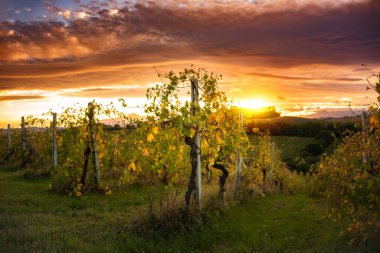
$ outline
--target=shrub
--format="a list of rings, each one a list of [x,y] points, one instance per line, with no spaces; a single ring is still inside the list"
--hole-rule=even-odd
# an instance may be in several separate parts
[[[310,188],[311,192],[314,196],[326,197],[335,206],[331,210],[328,217],[334,220],[347,216],[350,220],[349,226],[341,233],[351,236],[353,244],[367,241],[380,239],[380,215],[378,211],[380,207],[380,134],[379,124],[377,120],[373,120],[373,124],[369,127],[369,131],[364,131],[345,138],[344,142],[337,148],[335,156],[328,157],[322,161],[316,169]]]

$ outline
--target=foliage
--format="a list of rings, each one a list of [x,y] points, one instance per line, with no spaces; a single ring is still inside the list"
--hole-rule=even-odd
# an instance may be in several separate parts
[[[369,109],[369,123],[367,128],[360,132],[347,137],[337,150],[335,155],[327,157],[322,161],[318,167],[311,186],[311,190],[313,194],[325,197],[335,204],[328,217],[334,220],[338,220],[349,216],[350,222],[348,227],[340,233],[351,235],[351,244],[358,244],[372,240],[379,240],[380,236],[380,213],[379,215],[380,192],[380,122],[379,124],[380,113],[378,105],[375,105]],[[379,92],[380,88],[380,84],[377,82],[376,91]]]
[[[276,190],[287,193],[294,193],[299,190],[305,185],[305,177],[289,170],[286,164],[282,162],[279,145],[278,146],[268,131],[262,132],[258,129],[254,129],[254,131],[258,136],[258,143],[255,147],[255,152],[252,153],[252,160],[247,161],[249,167],[245,169],[243,173],[244,180],[243,187],[247,194],[265,195],[265,193],[270,193]]]
[[[1,131],[0,136],[0,146],[2,147],[0,150],[0,164],[15,165],[19,166],[18,165],[20,164],[21,156],[21,140],[20,129],[15,128],[11,128],[11,146],[9,150],[8,147],[8,143],[7,130],[5,130]]]
[[[304,157],[311,155],[316,156],[321,155],[323,151],[323,149],[321,145],[314,143],[312,143],[305,146],[304,150],[303,150],[301,155]]]
[[[329,130],[322,130],[318,132],[318,133],[315,137],[316,142],[322,146],[324,148],[328,147],[335,139],[335,135],[333,131]]]
[[[134,233],[145,238],[164,238],[167,240],[174,237],[179,234],[188,234],[192,232],[200,231],[202,227],[211,223],[213,214],[219,210],[222,206],[210,205],[211,201],[207,201],[206,205],[200,213],[195,207],[188,209],[181,208],[181,200],[178,191],[168,187],[154,187],[149,195],[149,204],[140,213],[139,217],[131,222],[131,224],[127,229]],[[219,198],[217,202],[221,203]]]
[[[263,131],[267,130],[274,136],[289,136],[306,137],[310,137],[314,138],[322,131],[327,131],[331,132],[338,138],[344,136],[348,131],[352,132],[356,132],[360,130],[358,124],[361,120],[357,117],[349,118],[347,122],[341,122],[337,119],[333,120],[311,119],[291,117],[280,117],[282,118],[268,119],[255,119],[247,120],[246,125],[248,134],[254,134],[252,129],[257,128],[261,129]]]
[[[321,195],[332,201],[337,206],[333,210],[332,208],[330,218],[339,219],[344,215],[348,215],[352,222],[345,232],[349,232],[353,237],[354,242],[361,240],[365,241],[370,237],[379,236],[380,222],[379,211],[380,191],[380,163],[378,157],[380,157],[380,150],[379,146],[380,138],[380,132],[377,128],[369,137],[367,142],[363,143],[363,133],[358,133],[350,137],[346,138],[344,143],[337,149],[336,156],[328,157],[322,161],[313,179],[312,190],[314,194]],[[363,163],[363,151],[369,158],[367,163]]]
[[[93,125],[96,139],[101,174],[104,182],[123,184],[138,183],[140,184],[162,182],[167,185],[183,185],[185,178],[190,167],[189,158],[190,148],[183,142],[186,136],[194,136],[197,130],[201,135],[202,167],[210,166],[219,163],[235,168],[236,153],[243,157],[250,146],[241,121],[239,119],[239,112],[227,99],[224,93],[218,90],[217,83],[222,77],[201,69],[187,69],[177,74],[170,72],[164,76],[160,76],[162,83],[147,90],[147,97],[150,104],[146,106],[147,120],[133,121],[126,115],[117,110],[114,104],[102,105],[93,101],[94,111],[94,119],[90,122],[89,115],[89,108],[81,108],[77,106],[67,108],[58,116],[57,126],[58,166],[52,169],[52,143],[51,139],[52,129],[50,122],[53,112],[49,111],[40,118],[30,116],[26,118],[27,134],[27,139],[39,155],[44,160],[43,173],[50,172],[52,177],[51,189],[57,191],[77,196],[81,196],[84,192],[94,187],[94,166],[87,154],[89,140],[91,136],[89,125]],[[199,81],[200,92],[199,105],[192,105],[189,101],[183,102],[184,89],[188,89],[188,81],[194,78]],[[106,126],[100,122],[103,116],[120,118],[124,120],[124,125],[134,126],[130,129],[120,126],[119,122],[112,128]],[[35,156],[29,156],[33,159],[28,160],[28,166],[37,173],[42,165],[37,163]],[[84,185],[83,177],[85,173],[86,163],[88,163],[88,171]],[[121,104],[126,107],[126,102],[120,98]]]
[[[89,112],[90,108],[73,107],[67,108],[61,113],[57,119],[57,132],[58,160],[58,166],[52,168],[51,173],[52,183],[50,188],[56,191],[72,195],[79,196],[85,191],[94,187],[94,183],[91,179],[88,184],[84,185],[81,181],[81,177],[83,174],[85,156],[85,151],[89,141],[90,134],[89,124],[91,123],[94,127],[95,135],[99,156],[101,171],[105,167],[108,161],[110,149],[106,147],[109,145],[105,140],[112,141],[107,138],[107,134],[103,129],[103,124],[100,123],[99,115],[110,115],[116,112],[115,107],[111,104],[103,106],[93,101],[91,104],[94,110],[94,119],[90,123]],[[38,129],[32,134],[32,130],[28,130],[31,134],[27,134],[27,139],[37,151],[46,161],[46,169],[50,170],[52,161],[51,162],[52,142],[51,140],[52,126],[45,128],[49,121],[48,116],[52,116],[54,112],[50,111],[44,114],[44,118],[27,117],[26,124],[30,129]],[[89,166],[89,172],[93,171],[92,163],[90,161]],[[107,187],[105,189],[106,194],[110,193]],[[91,173],[86,178],[91,178]],[[39,167],[31,164],[31,167]],[[42,132],[41,129],[47,129]]]
[[[198,131],[201,136],[201,150],[203,167],[212,166],[217,163],[234,167],[237,153],[244,156],[249,146],[248,138],[239,119],[239,111],[231,105],[224,93],[218,90],[217,83],[222,77],[201,69],[186,69],[182,72],[176,73],[172,72],[160,77],[163,82],[147,90],[147,97],[149,101],[146,109],[148,130],[146,140],[142,139],[141,145],[148,150],[144,152],[154,158],[159,170],[163,168],[173,174],[171,178],[177,178],[181,175],[186,175],[185,171],[190,169],[189,149],[185,144],[185,138],[193,138]],[[199,104],[193,104],[187,100],[182,102],[180,95],[183,90],[190,88],[189,81],[195,79],[199,82]],[[180,152],[169,152],[178,150]]]

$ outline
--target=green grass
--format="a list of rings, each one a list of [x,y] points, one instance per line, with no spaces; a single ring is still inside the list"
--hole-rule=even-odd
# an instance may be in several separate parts
[[[157,236],[139,237],[125,229],[132,221],[143,213],[143,208],[146,204],[150,189],[146,187],[137,188],[131,188],[113,192],[110,196],[91,194],[78,198],[46,192],[49,182],[45,180],[36,180],[28,181],[22,178],[21,173],[0,169],[0,252],[189,252],[352,252],[345,242],[338,237],[339,227],[323,218],[326,208],[323,201],[310,198],[303,194],[289,196],[281,194],[255,199],[243,205],[226,208],[221,218],[214,217],[211,222],[187,234],[181,233],[173,235],[168,239]],[[365,252],[365,248],[360,251]]]

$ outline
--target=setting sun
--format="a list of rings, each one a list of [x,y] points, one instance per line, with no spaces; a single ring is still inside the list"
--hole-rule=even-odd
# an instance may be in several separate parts
[[[238,102],[237,101],[237,106],[241,108],[249,109],[258,110],[265,108],[269,106],[273,106],[273,104],[261,98],[253,98],[251,99],[245,99]]]

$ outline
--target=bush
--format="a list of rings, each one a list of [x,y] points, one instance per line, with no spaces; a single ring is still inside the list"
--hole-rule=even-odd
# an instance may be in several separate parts
[[[362,132],[346,138],[336,151],[335,156],[325,158],[316,169],[310,188],[311,192],[314,196],[325,197],[334,205],[328,217],[334,220],[341,219],[347,216],[350,220],[350,225],[340,233],[350,235],[352,244],[364,242],[368,240],[380,240],[380,215],[378,211],[380,207],[380,130],[378,122],[374,121],[375,124],[371,125],[368,132]]]
[[[330,131],[326,130],[321,130],[315,137],[316,142],[318,142],[321,146],[325,148],[329,146],[334,140],[334,133]]]
[[[184,202],[181,196],[177,190],[173,192],[171,188],[157,186],[152,188],[152,192],[150,194],[149,205],[139,218],[138,220],[133,220],[127,228],[143,238],[152,237],[157,237],[170,238],[177,235],[180,233],[185,233],[196,230],[200,230],[206,224],[213,222],[215,218],[219,218],[223,215],[224,201],[218,197],[214,197],[208,198],[208,200],[201,211],[194,205],[187,209],[184,208]]]
[[[80,183],[81,171],[82,170],[77,169],[74,167],[69,166],[65,165],[67,166],[57,166],[53,169],[52,174],[52,183],[50,186],[50,190],[60,193],[68,194],[70,195],[77,196],[81,196],[82,186]]]
[[[293,194],[300,191],[301,190],[305,187],[306,183],[306,179],[304,175],[297,173],[299,172],[293,171],[293,172],[288,169],[285,164],[282,164],[278,171],[278,176],[277,176],[280,180],[279,182],[283,181],[282,182],[282,187],[279,183],[276,187],[280,187],[281,191],[287,194]]]

